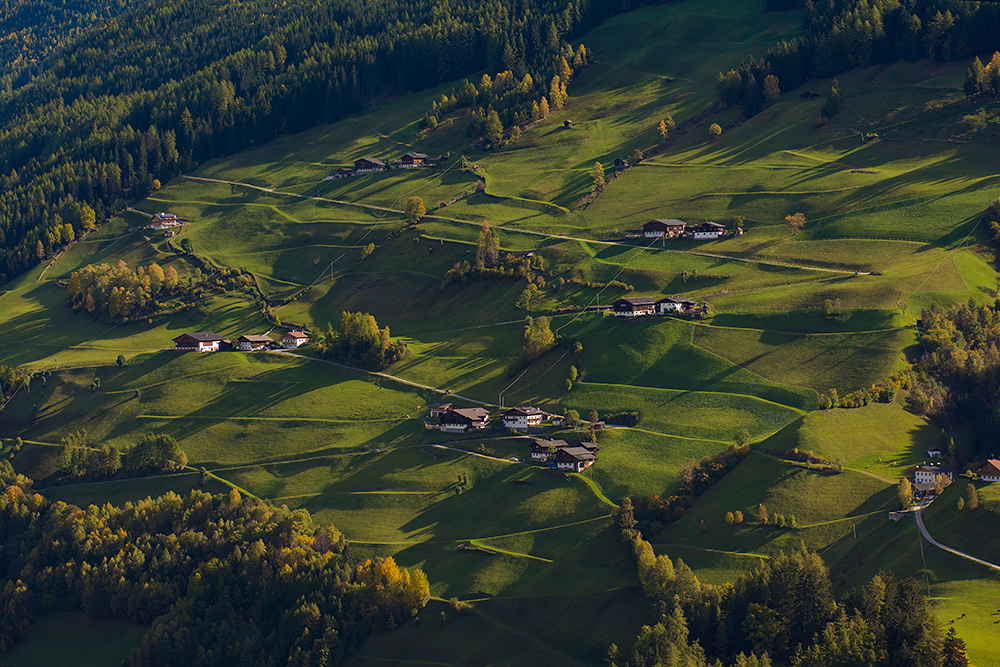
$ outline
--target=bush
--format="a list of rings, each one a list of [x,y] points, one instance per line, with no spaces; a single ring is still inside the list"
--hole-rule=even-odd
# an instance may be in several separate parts
[[[717,139],[723,134],[723,130],[719,124],[713,123],[709,128],[709,133],[712,139]]]

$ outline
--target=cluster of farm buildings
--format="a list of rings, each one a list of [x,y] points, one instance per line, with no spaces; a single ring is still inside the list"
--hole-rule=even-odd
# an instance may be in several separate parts
[[[644,224],[642,230],[636,230],[626,234],[630,237],[643,237],[647,239],[686,238],[697,240],[715,240],[731,233],[725,225],[707,220],[701,223],[692,224],[676,219],[654,219]],[[744,233],[740,227],[733,234],[738,236]]]
[[[684,297],[650,297],[639,296],[635,297],[624,297],[614,302],[611,307],[612,316],[630,318],[651,315],[690,314],[704,311],[705,306],[699,306],[698,302]]]
[[[283,334],[280,342],[265,334],[251,334],[240,336],[235,342],[213,332],[184,333],[173,339],[174,350],[179,351],[214,352],[219,351],[231,351],[235,350],[245,352],[282,348],[287,349],[294,349],[309,342],[308,335],[296,329]]]
[[[926,450],[932,463],[916,466],[914,470],[913,483],[914,496],[918,498],[931,498],[936,495],[939,477],[944,477],[949,485],[954,479],[955,469],[940,462],[943,456],[942,451],[937,447]],[[978,468],[973,471],[979,480],[987,482],[1000,482],[1000,459],[988,459]]]
[[[404,169],[409,169],[432,166],[447,159],[447,155],[441,155],[434,157],[418,152],[408,152],[390,164],[380,159],[367,157],[356,160],[353,167],[342,167],[334,175],[328,176],[323,180],[331,180],[337,178],[344,178],[364,174],[374,173],[387,170],[391,168]]]
[[[563,440],[551,440],[533,439],[531,446],[531,461],[547,465],[553,469],[572,472],[579,472],[594,464],[598,447],[593,443],[570,444]],[[437,403],[430,406],[430,418],[426,426],[447,433],[464,433],[487,429],[494,415],[485,407],[460,408],[451,403]],[[539,427],[546,421],[557,427],[563,424],[563,418],[534,407],[524,406],[510,408],[495,416],[492,423],[502,428],[526,433],[533,427]]]

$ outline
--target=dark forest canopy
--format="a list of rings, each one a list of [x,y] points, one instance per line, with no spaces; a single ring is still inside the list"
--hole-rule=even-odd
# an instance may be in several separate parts
[[[0,75],[0,284],[47,258],[69,235],[50,231],[71,223],[77,235],[86,227],[77,213],[81,201],[91,206],[100,220],[153,190],[155,185],[206,160],[353,113],[380,96],[418,90],[482,70],[498,72],[510,67],[541,83],[551,80],[566,43],[616,12],[641,4],[624,0],[458,0],[444,5],[434,0],[383,0],[359,4],[350,0],[294,0],[283,3],[260,0],[233,3],[220,0],[169,1],[143,5],[66,42],[43,65]]]
[[[1000,47],[1000,3],[947,0],[818,0],[808,5],[803,22],[803,36],[790,41],[784,41],[771,48],[758,60],[752,57],[739,67],[719,76],[719,97],[728,104],[740,103],[748,117],[760,112],[766,103],[765,79],[769,76],[776,76],[781,90],[794,90],[810,79],[830,77],[854,68],[903,60],[914,61],[924,58],[943,61],[991,54]],[[787,3],[771,2],[779,7]]]
[[[81,610],[90,616],[123,619],[151,625],[129,658],[130,665],[339,665],[374,629],[394,627],[417,613],[429,600],[429,586],[423,571],[400,569],[391,558],[354,564],[343,536],[333,527],[317,528],[305,510],[289,511],[242,498],[236,490],[215,496],[197,491],[185,498],[171,492],[159,499],[83,508],[47,500],[31,490],[31,480],[15,474],[7,461],[0,463],[0,481],[5,489],[0,497],[0,577],[7,581],[0,600],[0,652],[31,636],[31,625],[36,616],[58,610]]]

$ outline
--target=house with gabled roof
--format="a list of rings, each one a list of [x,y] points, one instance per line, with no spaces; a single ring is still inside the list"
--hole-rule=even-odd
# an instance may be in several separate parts
[[[265,334],[249,334],[241,336],[237,339],[237,346],[239,350],[244,352],[255,351],[263,349],[268,349],[275,341]]]
[[[675,312],[688,312],[694,310],[698,305],[696,301],[683,297],[663,297],[656,302],[657,314],[665,314]]]
[[[650,239],[659,238],[670,238],[680,236],[684,234],[688,225],[683,221],[675,219],[655,219],[648,222],[643,225],[643,233],[645,237]]]
[[[372,173],[385,170],[387,166],[385,162],[376,158],[362,158],[355,161],[354,166],[354,172],[358,174]]]
[[[624,297],[612,303],[612,312],[615,317],[634,317],[648,315],[654,315],[657,311],[657,297]]]
[[[283,347],[287,349],[294,349],[309,342],[309,336],[302,332],[295,329],[284,334],[282,338]]]
[[[530,447],[531,451],[531,461],[539,463],[546,463],[555,462],[557,469],[578,472],[592,464],[596,459],[596,451],[600,448],[593,442],[584,442],[574,445],[562,439],[533,439]],[[570,450],[570,458],[563,457],[563,466],[559,467],[560,459],[560,452]],[[581,466],[571,466],[572,461],[577,461]]]
[[[533,407],[526,406],[511,408],[502,413],[501,418],[504,427],[519,430],[526,430],[533,426],[539,426],[548,415],[543,410]]]
[[[213,332],[200,332],[196,333],[185,333],[173,339],[175,350],[182,351],[211,352],[218,351],[225,340],[223,337]]]
[[[983,463],[983,464],[976,472],[981,480],[989,482],[996,482],[1000,481],[1000,460],[996,459],[989,459]]]
[[[443,432],[461,433],[471,430],[479,430],[487,428],[490,412],[487,408],[452,408],[441,414],[439,421],[439,429]]]
[[[422,167],[427,162],[431,161],[431,157],[426,154],[415,152],[409,152],[405,154],[397,161],[396,166],[404,169]]]
[[[685,235],[693,238],[696,240],[706,240],[717,239],[727,233],[727,229],[724,225],[714,222],[706,221],[696,225],[688,225],[685,230]]]
[[[596,456],[594,450],[584,446],[580,445],[560,448],[555,453],[556,470],[579,473],[584,469],[594,464],[596,460]]]

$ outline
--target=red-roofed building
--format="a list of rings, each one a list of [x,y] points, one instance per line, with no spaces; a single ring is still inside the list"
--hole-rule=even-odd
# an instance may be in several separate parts
[[[296,348],[309,342],[308,336],[301,331],[293,330],[284,334],[282,339],[283,347],[287,349],[290,348]]]

